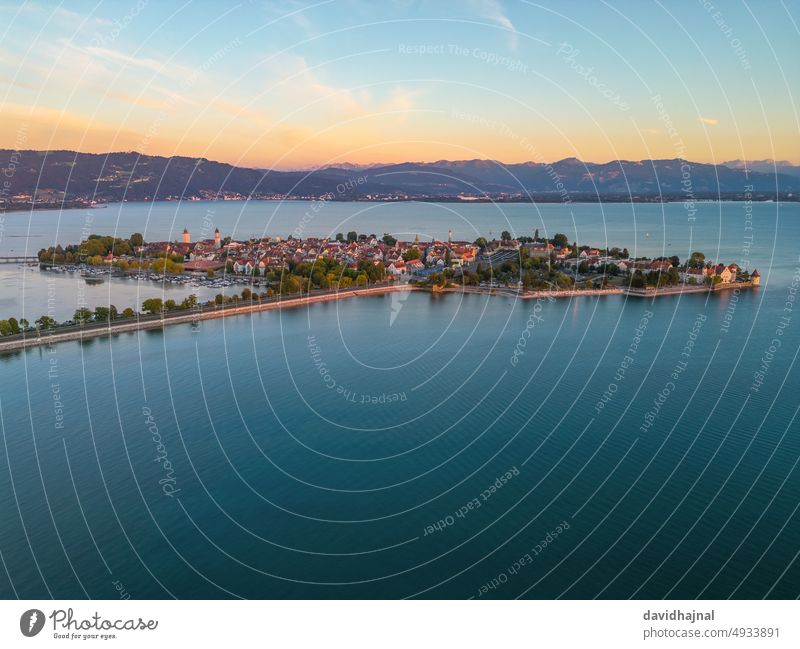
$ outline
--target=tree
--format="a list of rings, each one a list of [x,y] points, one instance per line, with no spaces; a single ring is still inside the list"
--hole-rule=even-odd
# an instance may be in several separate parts
[[[196,294],[190,294],[183,300],[180,306],[181,309],[191,309],[197,306],[198,300]]]
[[[644,288],[646,284],[642,271],[637,269],[631,277],[630,282],[630,286],[633,288]]]
[[[57,324],[55,320],[47,315],[43,315],[34,322],[37,328],[46,330],[54,328]]]
[[[215,274],[213,269],[208,269],[207,272],[207,278],[209,279],[213,279]]]
[[[344,241],[344,237],[343,233],[340,232],[335,235],[335,240],[338,242],[342,242]]]
[[[142,310],[147,313],[153,314],[157,314],[162,312],[164,305],[160,298],[150,298],[143,301],[142,306]]]
[[[20,333],[21,329],[20,328],[19,323],[16,318],[11,317],[8,321],[10,329],[12,334],[16,334]]]
[[[421,254],[418,248],[411,248],[403,253],[402,257],[405,261],[416,260],[420,258]]]
[[[91,310],[85,307],[81,307],[74,312],[73,319],[76,323],[83,324],[91,320],[93,313]]]
[[[215,304],[220,305],[224,304],[224,298],[223,294],[217,294],[214,299]]]
[[[557,247],[564,247],[568,245],[568,239],[566,235],[561,233],[556,233],[553,239],[553,245]]]
[[[8,320],[0,320],[0,335],[4,336],[12,334]]]
[[[26,329],[30,327],[28,320],[24,318],[21,318],[19,322],[20,326],[24,329]]]
[[[141,247],[144,243],[143,235],[140,233],[133,233],[130,237],[129,241],[131,246],[136,247]]]
[[[513,238],[510,232],[506,230],[503,230],[501,234],[501,240],[505,241],[509,241]]]
[[[131,307],[128,307],[123,310],[122,315],[123,318],[131,318],[135,316],[135,312],[134,311]]]
[[[302,286],[299,279],[295,276],[286,274],[283,277],[281,281],[280,290],[281,294],[290,294],[299,292],[301,290]]]
[[[251,300],[252,298],[252,291],[248,288],[244,288],[241,293],[242,300],[247,301]]]
[[[183,272],[183,265],[167,258],[160,258],[152,262],[151,267],[152,271],[158,273],[175,273],[175,274]]]
[[[353,231],[349,231],[347,234],[347,240],[350,242],[355,242],[358,240],[358,236],[357,232]]]
[[[164,309],[168,311],[171,311],[176,309],[177,305],[174,299],[167,299],[163,304]]]
[[[385,232],[382,238],[383,242],[388,246],[392,246],[396,245],[397,241],[397,239]]]
[[[108,322],[112,319],[110,315],[111,312],[109,307],[99,306],[95,308],[94,314],[94,318],[96,322]]]
[[[686,266],[693,268],[702,268],[705,264],[705,257],[704,253],[696,251],[691,254]]]
[[[488,242],[487,241],[485,237],[479,237],[474,241],[474,245],[477,246],[482,249],[486,248]]]

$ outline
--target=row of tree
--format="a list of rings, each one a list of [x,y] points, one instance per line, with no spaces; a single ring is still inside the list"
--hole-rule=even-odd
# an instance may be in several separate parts
[[[38,253],[39,263],[48,264],[66,264],[89,263],[102,263],[102,258],[111,253],[115,256],[127,256],[134,255],[136,249],[144,244],[143,234],[135,233],[126,239],[92,234],[79,244],[64,246],[58,245],[41,249]]]

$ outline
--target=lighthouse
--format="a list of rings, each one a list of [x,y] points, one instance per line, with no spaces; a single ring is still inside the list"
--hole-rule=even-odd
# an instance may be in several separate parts
[[[186,244],[191,243],[191,236],[188,230],[188,228],[184,228],[182,241]]]
[[[214,245],[216,249],[222,248],[221,247],[221,236],[220,232],[218,228],[215,229],[214,241]]]
[[[760,282],[760,274],[759,274],[757,269],[754,269],[753,274],[752,272],[751,277],[752,285],[755,286],[759,286]]]

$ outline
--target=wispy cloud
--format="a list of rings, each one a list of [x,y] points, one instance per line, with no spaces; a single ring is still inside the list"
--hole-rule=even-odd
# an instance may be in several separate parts
[[[700,117],[699,119],[703,124],[713,126],[718,124],[719,120],[715,118],[707,117]]]
[[[494,0],[474,0],[468,4],[477,14],[484,18],[496,23],[508,31],[509,45],[512,49],[516,49],[518,44],[518,34],[514,25],[501,5]]]

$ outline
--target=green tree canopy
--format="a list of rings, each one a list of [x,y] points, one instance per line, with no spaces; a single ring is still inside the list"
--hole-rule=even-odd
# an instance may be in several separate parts
[[[75,311],[73,316],[73,320],[78,323],[83,324],[90,321],[93,316],[93,312],[89,308],[81,307]]]
[[[163,302],[161,298],[150,298],[143,301],[142,306],[142,310],[147,313],[153,314],[157,314],[162,312],[164,306]]]

